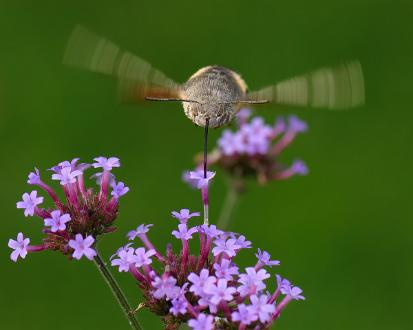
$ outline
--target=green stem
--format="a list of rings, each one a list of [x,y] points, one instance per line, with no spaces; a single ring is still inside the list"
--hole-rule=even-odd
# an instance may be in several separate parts
[[[239,193],[236,188],[235,186],[235,182],[233,179],[229,179],[228,187],[223,206],[222,206],[220,214],[218,218],[217,227],[224,230],[228,228],[230,222],[232,217],[232,214],[237,203],[239,198]]]
[[[113,294],[121,308],[127,318],[130,325],[132,329],[137,330],[143,330],[143,329],[135,318],[134,313],[128,302],[126,297],[118,284],[107,267],[104,261],[96,249],[97,254],[95,258],[93,259],[95,264],[103,278],[110,288]]]

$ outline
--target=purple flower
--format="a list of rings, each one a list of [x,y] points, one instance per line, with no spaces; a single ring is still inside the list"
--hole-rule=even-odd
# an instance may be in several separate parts
[[[30,196],[27,192],[22,195],[23,201],[20,201],[16,203],[17,208],[23,208],[25,209],[24,214],[26,217],[29,216],[33,216],[35,211],[35,207],[43,202],[43,197],[37,197],[37,191],[31,191]]]
[[[53,232],[62,231],[66,229],[66,225],[65,224],[71,220],[71,218],[69,214],[65,214],[61,215],[61,211],[59,210],[55,210],[50,213],[51,214],[51,218],[45,218],[44,221],[44,225],[47,226],[51,226],[51,231]]]
[[[250,306],[247,307],[244,303],[238,305],[238,310],[232,313],[231,316],[233,321],[235,322],[239,322],[245,325],[248,325],[254,321],[256,321],[258,317],[257,316],[251,308],[249,308]]]
[[[217,239],[213,242],[216,246],[212,249],[212,251],[215,257],[216,256],[222,253],[226,253],[228,257],[233,257],[236,255],[236,251],[239,247],[236,243],[236,239],[231,238],[226,240],[221,239]]]
[[[241,296],[245,296],[249,294],[253,294],[265,289],[266,286],[263,281],[264,280],[270,277],[270,276],[265,269],[261,269],[257,271],[252,267],[246,267],[246,274],[240,274],[238,282],[241,283],[237,290],[241,295]]]
[[[280,264],[280,261],[276,260],[270,260],[271,258],[270,254],[266,251],[261,251],[258,247],[258,252],[256,255],[257,258],[262,265],[271,266],[269,267],[275,266]]]
[[[96,173],[90,176],[90,179],[94,179],[97,185],[101,185],[102,182],[103,172],[98,172],[100,173]],[[112,185],[116,184],[115,179],[115,175],[113,173],[109,173],[109,177],[108,184],[112,186]]]
[[[129,270],[130,265],[134,263],[136,259],[136,257],[134,254],[134,249],[132,248],[123,247],[118,250],[118,251],[116,255],[120,258],[114,259],[110,262],[112,266],[118,266],[119,268],[119,272],[128,272]]]
[[[282,117],[278,117],[273,128],[273,135],[276,136],[286,131],[287,125],[285,119]]]
[[[237,249],[247,248],[251,248],[251,242],[246,240],[245,236],[244,235],[240,235],[236,240],[235,244],[238,246]]]
[[[230,301],[233,299],[233,295],[236,291],[237,290],[233,287],[228,287],[228,281],[225,279],[218,279],[217,284],[212,283],[205,287],[204,291],[209,294],[212,295],[209,300],[212,304],[218,305],[222,300],[226,301]]]
[[[172,235],[173,235],[178,239],[187,240],[192,239],[192,234],[193,234],[198,231],[196,227],[190,228],[188,231],[187,225],[183,223],[182,223],[178,225],[178,227],[179,231],[174,230],[173,232],[172,230]]]
[[[242,141],[237,134],[227,129],[226,129],[218,140],[217,143],[219,147],[224,155],[231,156],[239,152],[241,148],[240,147],[240,142],[243,142]]]
[[[238,269],[230,260],[226,259],[222,259],[221,264],[219,264],[215,263],[213,267],[214,267],[216,277],[219,278],[223,278],[229,281],[233,280],[233,276],[231,275],[237,275],[239,274]]]
[[[130,240],[134,240],[137,236],[145,234],[150,230],[148,229],[154,225],[152,224],[147,224],[149,225],[141,224],[142,225],[138,226],[136,230],[133,230],[128,233],[127,236],[129,239]]]
[[[115,157],[105,158],[107,157],[96,157],[98,158],[94,158],[94,159],[96,162],[91,165],[95,168],[103,168],[103,170],[107,171],[111,171],[113,167],[120,167],[120,163],[119,158]]]
[[[251,115],[252,111],[250,109],[246,108],[241,108],[236,115],[237,119],[240,123],[241,124],[246,123],[249,118]]]
[[[129,243],[126,244],[126,245],[119,248],[118,249],[110,258],[111,261],[114,257],[115,257],[119,255],[121,251],[127,251],[129,247],[134,243],[131,242]]]
[[[70,240],[69,242],[69,246],[74,249],[74,251],[72,255],[75,259],[79,260],[83,255],[90,260],[94,260],[92,259],[97,255],[96,251],[92,248],[91,247],[95,241],[95,239],[90,235],[85,238],[80,234],[76,234],[75,239],[76,240]]]
[[[182,224],[186,224],[189,219],[196,216],[200,216],[200,212],[198,212],[190,213],[189,209],[182,209],[178,212],[176,211],[172,211],[172,216],[179,220],[181,223]]]
[[[291,168],[291,169],[294,174],[303,175],[307,175],[308,173],[308,168],[304,162],[300,160],[295,160],[292,165]]]
[[[172,300],[172,306],[169,311],[171,313],[176,316],[177,316],[180,314],[186,314],[188,305],[186,299],[183,297],[179,296],[179,297]]]
[[[212,330],[214,327],[214,320],[213,316],[200,313],[196,319],[191,319],[188,321],[188,325],[194,330]]]
[[[76,182],[76,177],[82,174],[82,171],[78,170],[76,170],[72,171],[71,167],[65,167],[61,169],[60,173],[54,174],[52,175],[52,179],[55,180],[60,180],[60,185],[65,185]]]
[[[203,296],[205,287],[215,283],[217,279],[213,276],[209,276],[209,271],[206,269],[202,269],[199,275],[198,275],[194,273],[193,272],[188,275],[188,280],[194,284],[190,287],[190,291],[199,296]]]
[[[71,162],[67,161],[63,161],[59,163],[55,166],[49,169],[50,170],[58,174],[60,173],[62,169],[66,167],[70,167],[72,171],[73,170],[80,170],[82,171],[91,166],[88,164],[80,164],[79,168],[77,168],[76,164],[79,159],[80,158],[73,158]]]
[[[199,232],[203,232],[204,233],[210,238],[214,238],[219,236],[223,234],[223,232],[222,230],[218,230],[216,226],[214,225],[209,225],[203,224],[205,225],[200,226]]]
[[[285,294],[289,296],[291,298],[295,300],[305,300],[305,297],[300,294],[303,292],[299,287],[295,286],[283,286],[284,290],[283,294]]]
[[[152,263],[151,257],[156,254],[156,251],[153,249],[151,249],[147,251],[144,250],[146,249],[142,247],[135,249],[135,255],[136,255],[134,260],[136,267],[141,267],[144,265],[148,265]]]
[[[176,286],[176,279],[172,276],[159,277],[157,276],[152,282],[152,286],[156,289],[153,293],[153,295],[156,299],[160,299],[164,297],[168,300],[170,300],[176,298],[180,291],[180,288]]]
[[[9,239],[8,243],[8,247],[14,250],[11,254],[10,257],[12,261],[16,262],[19,256],[23,259],[26,257],[27,253],[27,248],[30,242],[30,238],[24,238],[23,233],[19,232],[17,236],[17,240]]]
[[[27,183],[32,185],[39,184],[41,182],[40,178],[40,174],[38,169],[35,166],[35,172],[30,172],[28,176],[28,180]]]
[[[208,187],[209,181],[214,177],[216,173],[215,172],[207,171],[207,174],[205,179],[204,176],[204,171],[202,170],[198,170],[196,171],[191,171],[190,174],[190,179],[195,181],[196,183],[196,187],[199,189],[203,189],[207,187]]]
[[[281,276],[277,274],[276,273],[277,289],[281,289],[280,290],[282,294],[286,294],[290,289],[291,284],[289,280],[281,278]]]
[[[306,132],[308,128],[307,123],[301,120],[296,116],[293,115],[288,118],[288,130],[295,132],[295,133]]]
[[[129,190],[129,188],[125,186],[126,185],[122,182],[118,182],[117,184],[113,181],[111,185],[112,186],[112,190],[111,195],[118,199],[122,196],[126,194]]]
[[[275,306],[272,304],[268,304],[269,297],[264,294],[260,296],[254,295],[250,296],[251,307],[250,308],[255,314],[259,319],[261,323],[265,323],[271,320],[272,314],[275,313]]]

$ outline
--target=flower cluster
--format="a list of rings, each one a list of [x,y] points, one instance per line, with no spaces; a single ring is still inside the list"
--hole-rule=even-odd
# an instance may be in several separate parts
[[[278,275],[275,276],[276,288],[271,294],[268,290],[266,282],[271,276],[266,267],[278,266],[280,261],[272,260],[269,253],[259,249],[256,255],[257,261],[255,265],[241,269],[236,265],[234,259],[241,250],[251,248],[251,242],[246,240],[245,236],[220,230],[214,225],[188,226],[188,219],[199,216],[198,212],[191,213],[188,209],[183,209],[178,212],[174,210],[171,215],[179,221],[177,230],[172,231],[172,235],[181,242],[181,250],[176,254],[169,243],[163,256],[150,241],[148,234],[151,225],[141,225],[135,230],[128,233],[129,240],[134,241],[137,237],[143,242],[143,247],[133,248],[133,241],[120,248],[111,258],[111,264],[121,272],[128,272],[136,279],[145,299],[144,306],[164,319],[167,329],[177,329],[181,323],[187,323],[192,329],[199,330],[226,329],[265,329],[271,326],[290,301],[304,299],[301,289]],[[191,254],[189,242],[195,235],[199,236],[199,253]],[[154,266],[155,258],[159,266]]]
[[[119,198],[128,192],[129,188],[125,186],[123,182],[116,182],[111,170],[121,165],[117,157],[97,157],[92,164],[78,163],[79,159],[75,158],[71,162],[65,161],[51,168],[53,180],[59,181],[63,189],[65,197],[64,202],[60,199],[55,191],[41,179],[38,168],[29,174],[27,183],[39,187],[49,195],[54,204],[52,208],[40,208],[44,198],[38,195],[37,189],[22,195],[22,201],[17,202],[17,208],[24,209],[25,217],[36,216],[43,220],[43,232],[45,236],[41,245],[29,245],[30,239],[24,237],[22,233],[18,233],[16,240],[10,239],[8,245],[12,250],[11,259],[16,262],[18,257],[25,258],[28,252],[42,251],[47,249],[59,251],[78,260],[83,256],[91,260],[97,255],[93,246],[97,237],[103,234],[116,230],[113,223],[117,216]],[[84,177],[84,171],[91,167],[103,170],[93,175],[100,187],[99,193],[94,193],[92,188],[85,188]],[[109,186],[111,191],[109,196]]]
[[[290,116],[286,119],[278,117],[274,125],[266,125],[262,117],[253,117],[250,121],[251,110],[247,109],[241,109],[237,115],[237,122],[238,128],[235,132],[228,129],[224,130],[218,141],[218,147],[208,154],[208,165],[216,164],[237,177],[242,177],[250,175],[255,175],[260,183],[265,183],[272,180],[281,180],[289,178],[294,175],[306,175],[308,170],[304,162],[300,160],[295,160],[291,166],[287,167],[278,162],[278,157],[283,150],[292,143],[297,134],[307,131],[307,124],[295,116]],[[197,157],[197,163],[201,165],[202,157]],[[188,177],[183,178],[189,182]]]

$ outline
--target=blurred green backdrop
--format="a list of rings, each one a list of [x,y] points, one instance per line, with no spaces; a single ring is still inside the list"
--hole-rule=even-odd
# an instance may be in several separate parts
[[[16,264],[10,261],[7,240],[21,230],[36,243],[41,238],[39,219],[26,217],[14,206],[24,192],[32,189],[25,184],[28,172],[36,165],[44,172],[59,161],[79,156],[85,161],[101,155],[120,157],[123,167],[116,172],[132,189],[122,201],[117,232],[101,241],[101,251],[107,257],[125,241],[125,233],[143,221],[156,224],[152,237],[156,244],[165,245],[174,224],[169,215],[171,210],[186,207],[200,209],[200,197],[180,181],[181,171],[192,166],[192,156],[202,148],[202,131],[187,121],[179,104],[144,104],[136,106],[118,105],[115,95],[115,82],[109,78],[64,67],[61,62],[66,41],[75,24],[80,23],[150,61],[177,81],[183,81],[203,65],[220,64],[238,70],[254,89],[326,64],[334,64],[344,59],[360,58],[365,74],[368,105],[347,113],[280,108],[276,111],[265,107],[260,113],[270,121],[279,113],[295,112],[310,123],[310,133],[300,137],[284,156],[285,163],[296,157],[304,158],[311,170],[310,175],[261,187],[251,182],[236,212],[232,229],[246,234],[250,240],[283,262],[278,270],[304,289],[307,301],[291,304],[277,324],[279,329],[409,329],[413,328],[412,279],[412,143],[413,3],[409,1],[350,0],[344,1],[162,1],[2,1],[0,7],[0,135],[2,186],[1,192],[2,228],[0,232],[1,258],[0,329],[128,329],[127,324],[93,265],[88,261],[69,262],[61,255],[49,252],[30,255]],[[218,171],[211,193],[212,222],[217,215],[224,195],[224,174]],[[116,273],[117,277],[133,303],[140,302],[136,286],[128,275]],[[160,323],[144,310],[139,314],[145,329],[160,329]],[[253,259],[253,252],[243,253],[246,262]],[[220,129],[211,132],[212,142],[220,135]]]

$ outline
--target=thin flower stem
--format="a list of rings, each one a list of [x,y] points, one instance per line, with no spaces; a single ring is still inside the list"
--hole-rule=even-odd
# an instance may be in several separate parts
[[[227,191],[223,206],[222,206],[220,214],[218,219],[217,226],[219,228],[224,230],[227,229],[231,220],[233,212],[238,201],[239,197],[239,193],[235,187],[235,183],[233,179],[229,179]]]
[[[127,318],[130,325],[132,329],[139,330],[143,330],[143,329],[135,318],[133,309],[130,306],[125,295],[107,267],[104,261],[96,249],[97,255],[93,260],[100,273],[110,288],[113,294],[124,313]]]

